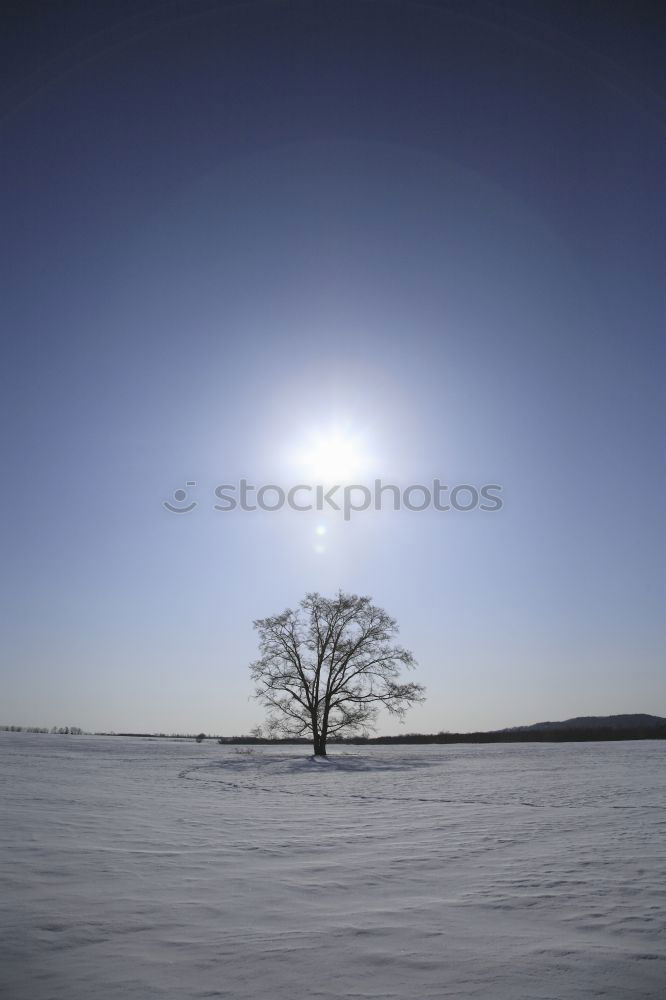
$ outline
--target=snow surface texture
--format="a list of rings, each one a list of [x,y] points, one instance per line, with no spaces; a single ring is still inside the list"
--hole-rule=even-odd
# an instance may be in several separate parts
[[[335,749],[328,763],[314,763],[301,748],[260,748],[248,753],[213,744],[1,733],[0,993],[9,1000],[81,1000],[227,998],[238,1000],[486,998],[490,1000],[578,1000],[582,998],[661,1000],[666,996],[666,742]]]

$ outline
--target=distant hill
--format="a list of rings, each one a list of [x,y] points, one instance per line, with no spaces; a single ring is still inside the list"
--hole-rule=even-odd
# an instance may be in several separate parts
[[[442,732],[435,734],[410,734],[388,737],[378,737],[362,740],[349,739],[344,742],[356,743],[361,742],[385,744],[436,743],[478,743],[585,742],[666,739],[666,718],[644,713],[578,717],[561,721],[550,721],[493,731],[460,733]]]
[[[666,727],[666,718],[643,713],[635,714],[622,714],[606,716],[591,716],[577,717],[562,721],[548,721],[502,730],[502,732],[558,731],[575,730],[579,731],[604,730],[632,730],[645,730],[653,728],[657,729]]]

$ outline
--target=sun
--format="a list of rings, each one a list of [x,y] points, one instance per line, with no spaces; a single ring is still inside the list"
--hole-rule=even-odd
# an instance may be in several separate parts
[[[322,483],[340,483],[349,482],[363,471],[364,457],[360,439],[352,434],[339,430],[333,430],[325,433],[317,432],[312,433],[300,456],[300,461],[307,475],[314,481]]]

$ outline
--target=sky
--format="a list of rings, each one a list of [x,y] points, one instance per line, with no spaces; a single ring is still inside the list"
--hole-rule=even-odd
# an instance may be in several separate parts
[[[294,606],[307,591],[368,593],[397,619],[428,695],[401,726],[382,716],[379,732],[488,729],[580,715],[643,711],[666,716],[664,661],[663,136],[658,6],[639,3],[309,2],[64,3],[15,4],[4,16],[0,127],[2,131],[2,633],[0,723],[125,731],[242,733],[263,721],[247,668],[258,652],[252,621]],[[356,483],[501,485],[502,509],[339,512],[216,510],[216,486],[239,483],[293,485],[310,479],[335,442],[351,459]]]

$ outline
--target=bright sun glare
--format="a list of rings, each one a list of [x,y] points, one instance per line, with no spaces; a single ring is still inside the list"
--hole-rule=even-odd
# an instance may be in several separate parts
[[[359,439],[341,431],[336,430],[325,434],[313,433],[301,455],[301,461],[308,475],[315,481],[323,483],[344,482],[354,478],[363,469],[364,459]]]

